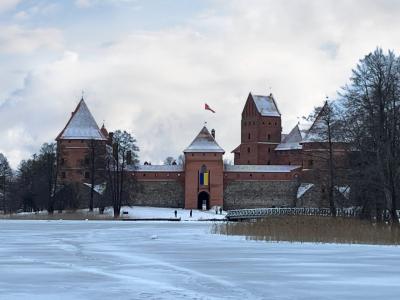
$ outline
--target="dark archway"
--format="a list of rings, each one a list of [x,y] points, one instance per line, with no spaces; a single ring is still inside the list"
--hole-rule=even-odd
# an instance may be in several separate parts
[[[198,209],[202,209],[204,203],[206,206],[207,211],[209,208],[209,198],[210,198],[208,193],[204,191],[203,191],[198,194]]]

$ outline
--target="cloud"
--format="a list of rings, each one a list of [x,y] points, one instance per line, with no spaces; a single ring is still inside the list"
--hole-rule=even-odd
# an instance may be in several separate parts
[[[80,8],[86,8],[90,7],[94,5],[101,4],[115,4],[113,5],[120,4],[124,4],[135,3],[139,1],[137,0],[75,0],[75,5]]]
[[[76,0],[75,3],[76,6],[80,8],[84,8],[89,7],[91,6],[92,2],[91,0]]]
[[[31,29],[22,27],[20,26],[15,25],[11,26],[0,26],[0,53],[17,54],[26,54],[31,53],[41,48],[54,49],[58,49],[62,47],[63,40],[61,32],[59,30],[51,28],[39,28]]]
[[[1,0],[0,3],[0,13],[2,13],[15,8],[20,1],[21,0]]]
[[[134,29],[128,34],[121,33],[111,42],[107,39],[97,47],[87,47],[83,44],[71,49],[63,42],[59,32],[48,29],[13,29],[15,34],[0,35],[0,51],[17,51],[25,43],[31,45],[22,48],[34,50],[43,47],[57,48],[61,53],[57,59],[52,58],[27,72],[23,86],[8,97],[0,107],[0,135],[4,137],[0,146],[0,152],[6,152],[15,167],[21,158],[26,157],[42,143],[54,139],[65,124],[84,90],[89,107],[100,124],[104,119],[109,130],[124,129],[132,131],[137,138],[141,149],[141,159],[158,163],[168,155],[178,156],[191,141],[207,120],[210,128],[215,128],[218,142],[228,153],[240,143],[240,116],[248,92],[267,94],[271,88],[282,113],[284,131],[288,132],[300,116],[306,115],[327,96],[335,97],[337,90],[346,82],[359,58],[378,46],[396,50],[400,45],[400,37],[397,32],[400,22],[396,14],[399,7],[395,2],[383,1],[380,5],[373,1],[362,1],[363,19],[358,16],[360,2],[337,1],[250,1],[227,1],[219,0],[205,12],[199,12],[198,17],[175,26],[149,31]],[[214,115],[203,109],[205,101],[218,112]]]

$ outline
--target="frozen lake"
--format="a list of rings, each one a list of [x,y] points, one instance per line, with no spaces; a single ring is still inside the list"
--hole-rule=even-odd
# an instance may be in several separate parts
[[[294,244],[247,241],[240,237],[230,237],[210,234],[210,224],[198,222],[174,222],[166,223],[95,221],[0,221],[0,299],[187,299],[379,299],[400,299],[400,248],[387,246]]]

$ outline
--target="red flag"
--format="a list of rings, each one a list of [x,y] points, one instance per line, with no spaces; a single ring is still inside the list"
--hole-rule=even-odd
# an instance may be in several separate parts
[[[206,102],[205,105],[205,110],[208,110],[214,113],[216,112],[212,109],[211,108]]]

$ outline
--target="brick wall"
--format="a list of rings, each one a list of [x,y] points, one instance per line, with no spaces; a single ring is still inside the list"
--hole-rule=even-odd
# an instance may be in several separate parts
[[[297,181],[235,181],[227,184],[224,190],[224,209],[238,209],[247,208],[270,207],[281,207],[285,206],[294,207],[298,185],[299,185]]]
[[[142,206],[165,207],[169,207],[184,208],[184,187],[181,181],[172,181],[142,181],[138,182],[138,193],[134,197],[132,201],[132,205]]]

